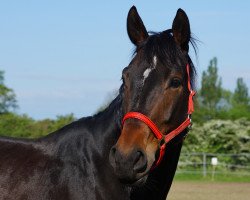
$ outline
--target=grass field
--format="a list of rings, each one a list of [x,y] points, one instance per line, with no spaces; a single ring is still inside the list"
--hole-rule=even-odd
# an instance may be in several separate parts
[[[208,173],[206,177],[203,177],[202,173],[189,173],[191,174],[179,173],[177,172],[174,179],[176,181],[192,181],[207,182],[211,182],[212,180],[213,179],[213,182],[241,182],[250,183],[250,173],[248,172],[249,173],[240,174],[231,172],[229,173],[219,173],[214,175],[214,177],[212,178],[211,172],[209,175]],[[248,199],[250,200],[250,198]]]
[[[168,196],[168,200],[212,200],[210,199],[219,200],[250,200],[250,182],[248,183],[241,182],[236,183],[224,182],[215,182],[209,181],[211,182],[203,181],[174,181]]]

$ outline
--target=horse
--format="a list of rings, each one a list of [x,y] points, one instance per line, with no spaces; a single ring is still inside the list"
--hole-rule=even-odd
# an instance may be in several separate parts
[[[178,10],[171,29],[158,33],[148,33],[134,5],[129,11],[127,18],[127,30],[129,38],[136,48],[132,61],[122,72],[122,83],[117,96],[105,110],[92,116],[82,118],[44,137],[36,139],[21,139],[6,137],[0,137],[0,200],[80,200],[84,199],[91,200],[98,200],[165,199],[170,188],[176,169],[184,136],[188,130],[187,126],[180,129],[179,133],[175,134],[174,138],[166,142],[167,136],[188,118],[190,122],[190,115],[188,111],[190,96],[190,85],[194,79],[195,69],[188,54],[189,44],[192,41],[188,17],[182,9]],[[152,127],[164,133],[159,144],[159,138],[155,137]],[[151,121],[152,125],[144,122],[146,118]],[[144,116],[140,121],[138,116]]]

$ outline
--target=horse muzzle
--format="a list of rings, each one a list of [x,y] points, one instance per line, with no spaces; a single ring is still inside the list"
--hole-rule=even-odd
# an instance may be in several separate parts
[[[145,153],[142,149],[136,148],[132,149],[129,153],[124,154],[117,145],[116,145],[111,148],[111,149],[109,157],[110,162],[114,170],[114,172],[122,183],[129,184],[133,184],[138,181],[141,180],[144,175],[147,168],[147,163],[148,163],[146,154]]]

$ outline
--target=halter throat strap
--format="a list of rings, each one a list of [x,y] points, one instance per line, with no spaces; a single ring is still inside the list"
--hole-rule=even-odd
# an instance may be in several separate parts
[[[186,67],[187,72],[188,84],[189,95],[188,102],[187,117],[178,127],[167,134],[166,135],[161,133],[161,132],[152,120],[143,114],[138,112],[128,112],[124,117],[122,121],[122,125],[124,124],[126,120],[132,118],[137,119],[145,123],[151,130],[152,131],[159,142],[159,150],[160,150],[158,159],[153,166],[152,169],[159,165],[162,160],[165,153],[166,145],[173,139],[177,136],[181,134],[184,130],[192,126],[191,118],[191,114],[192,114],[194,110],[193,99],[194,94],[195,96],[195,92],[196,91],[192,90],[190,78],[190,67],[188,63]]]

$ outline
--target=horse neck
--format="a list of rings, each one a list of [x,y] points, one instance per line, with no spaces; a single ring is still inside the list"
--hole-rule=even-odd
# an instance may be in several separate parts
[[[94,125],[93,136],[96,140],[100,141],[100,144],[105,146],[109,146],[108,152],[110,149],[115,143],[118,139],[120,135],[121,131],[121,124],[123,115],[122,102],[121,95],[118,95],[105,110],[97,114],[90,119],[91,123],[90,124]]]
[[[107,156],[111,147],[112,147],[117,140],[120,134],[121,127],[122,113],[122,103],[120,95],[118,95],[105,110],[95,115],[90,117],[82,118],[64,127],[42,139],[41,142],[47,146],[49,146],[50,152],[56,154],[72,154],[70,152],[81,151],[85,148],[91,148],[100,151],[101,154],[105,154]]]

